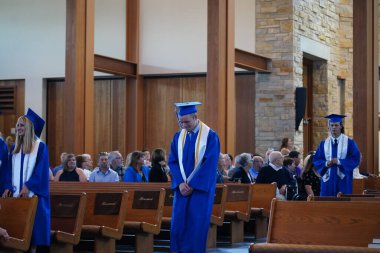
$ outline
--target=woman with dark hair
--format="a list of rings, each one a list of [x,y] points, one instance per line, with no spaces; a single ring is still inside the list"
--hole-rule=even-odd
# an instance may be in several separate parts
[[[6,172],[4,176],[5,181],[3,197],[31,197],[35,195],[38,197],[38,204],[33,229],[31,241],[31,251],[37,250],[37,252],[48,252],[50,243],[50,205],[49,182],[49,156],[46,144],[39,139],[42,132],[45,122],[42,118],[29,108],[26,115],[19,117],[16,124],[16,137],[15,144],[9,155],[9,160]]]
[[[165,166],[166,168],[166,154],[164,150],[159,148],[155,149],[152,153],[151,169],[149,173],[149,182],[168,182],[168,177],[166,173]]]
[[[145,155],[143,152],[139,151],[134,151],[131,156],[131,161],[128,167],[125,172],[124,177],[124,182],[149,182],[149,168],[144,165],[144,159]]]
[[[319,196],[320,194],[320,176],[313,165],[313,160],[315,153],[316,152],[312,152],[305,158],[304,163],[304,169],[301,175],[303,188],[302,191],[306,196]]]
[[[283,137],[280,149],[280,151],[283,156],[287,156],[293,148],[293,143],[291,138],[286,138],[288,137],[284,138]]]
[[[64,159],[63,165],[63,169],[57,172],[54,181],[74,181],[87,182],[87,178],[82,169],[76,167],[76,158],[74,154],[67,154]]]

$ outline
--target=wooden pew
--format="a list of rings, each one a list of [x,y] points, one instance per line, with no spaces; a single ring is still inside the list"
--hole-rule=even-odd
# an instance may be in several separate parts
[[[272,203],[268,234],[267,243],[298,244],[319,245],[351,246],[356,247],[367,247],[373,238],[380,238],[380,202],[337,201],[277,201],[275,198]]]
[[[231,234],[231,243],[242,242],[244,241],[244,222],[248,222],[250,218],[251,208],[251,197],[252,189],[250,184],[238,184],[228,183],[227,186],[227,197],[225,205],[225,220],[231,222],[230,236]]]
[[[227,194],[227,186],[225,185],[219,184],[216,186],[215,193],[214,202],[210,221],[210,225],[208,233],[207,244],[207,248],[214,248],[216,247],[217,235],[217,226],[222,226],[224,221],[225,206]]]
[[[377,178],[369,177],[370,178],[358,179],[354,179],[353,182],[353,194],[361,194],[366,190],[373,190],[380,191],[380,179],[378,176]]]
[[[153,235],[160,233],[163,206],[165,198],[165,191],[162,187],[152,186],[146,183],[142,184],[137,183],[74,183],[76,190],[81,189],[83,184],[90,188],[97,184],[101,186],[104,191],[114,191],[127,190],[129,195],[125,209],[127,214],[123,219],[120,237],[115,239],[120,239],[123,232],[128,233],[132,233],[135,235],[136,253],[145,252],[143,253],[153,252]],[[61,181],[59,186],[62,188],[73,187],[71,186],[64,186]]]
[[[50,197],[51,203],[51,240],[50,253],[73,253],[73,245],[79,244],[84,217],[87,198],[85,193],[74,194],[60,193],[51,193]]]
[[[331,196],[312,196],[314,197],[309,196],[307,200],[310,201],[365,201],[376,202],[380,202],[380,196],[378,197],[366,197],[366,195],[356,196],[351,197],[353,196],[342,195],[342,196],[335,197]]]
[[[6,229],[10,237],[8,241],[0,240],[0,251],[4,251],[23,252],[29,250],[33,228],[34,222],[38,201],[37,195],[30,198],[0,198],[0,226],[5,229]]]
[[[106,187],[106,184],[100,183],[96,183],[62,182],[52,182],[50,188],[50,193],[78,193],[85,192],[87,196],[86,210],[82,227],[82,233],[94,237],[95,243],[95,252],[115,252],[115,240],[122,237],[124,225],[124,220],[126,215],[128,196],[126,189],[121,187],[116,189]]]
[[[328,245],[330,246],[321,245],[287,244],[280,244],[272,243],[270,244],[251,244],[249,251],[251,253],[279,253],[277,252],[286,253],[292,253],[296,252],[299,253],[327,253],[325,252],[332,253],[366,253],[379,252],[379,249],[371,249],[362,247],[342,246],[334,246]]]
[[[255,225],[254,232],[255,238],[261,238],[267,236],[269,216],[270,212],[271,203],[272,199],[276,197],[276,190],[277,186],[276,182],[271,184],[251,184],[252,189],[251,198],[251,216],[255,221]]]

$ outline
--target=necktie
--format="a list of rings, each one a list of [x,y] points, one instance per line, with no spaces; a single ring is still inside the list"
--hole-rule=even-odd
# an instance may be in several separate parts
[[[190,142],[192,139],[193,133],[191,130],[189,133],[188,131],[188,135]]]
[[[334,146],[337,146],[338,142],[337,139],[334,139]]]

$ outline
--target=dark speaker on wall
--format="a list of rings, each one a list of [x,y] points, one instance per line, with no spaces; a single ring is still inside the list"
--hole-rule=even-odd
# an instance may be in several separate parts
[[[297,131],[299,130],[299,126],[304,116],[306,108],[307,90],[305,87],[297,87],[295,93],[295,113],[296,117],[295,118],[295,130]]]

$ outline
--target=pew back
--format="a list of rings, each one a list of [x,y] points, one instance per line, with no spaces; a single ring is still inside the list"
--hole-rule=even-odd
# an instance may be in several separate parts
[[[1,246],[8,248],[25,251],[29,248],[31,239],[34,222],[38,201],[37,195],[30,198],[0,198],[0,223],[2,228],[6,229],[10,237],[9,241],[1,241]]]
[[[324,245],[349,246],[366,247],[375,238],[380,237],[380,202],[326,201],[310,201],[306,202],[294,201],[277,201],[275,198],[272,203],[269,228],[267,242],[272,243],[299,244]]]
[[[227,197],[225,205],[225,217],[232,218],[244,221],[249,221],[251,209],[251,195],[252,189],[250,184],[238,184],[228,183],[227,186]]]
[[[262,209],[262,212],[264,216],[269,216],[271,204],[272,199],[276,197],[276,190],[277,186],[276,182],[271,184],[252,184],[251,203],[251,208],[253,209],[258,208]]]

